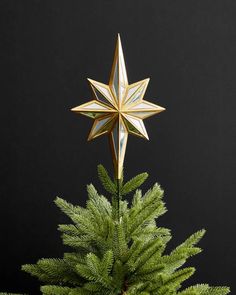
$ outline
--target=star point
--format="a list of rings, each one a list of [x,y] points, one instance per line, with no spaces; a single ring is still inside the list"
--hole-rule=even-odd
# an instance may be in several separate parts
[[[115,175],[119,180],[122,172],[126,148],[128,138],[128,134],[132,134],[149,140],[149,139],[143,120],[149,117],[159,113],[166,109],[143,99],[146,89],[151,78],[149,78],[130,84],[129,85],[128,80],[120,35],[118,34],[113,64],[111,73],[108,85],[102,83],[89,78],[87,78],[88,81],[93,93],[94,98],[95,99],[76,107],[72,108],[71,111],[81,114],[94,119],[94,122],[88,137],[88,141],[98,137],[104,134],[108,134],[112,152],[115,171]]]

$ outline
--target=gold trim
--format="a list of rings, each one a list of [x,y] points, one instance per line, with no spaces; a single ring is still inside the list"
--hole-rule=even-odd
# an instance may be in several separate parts
[[[89,135],[88,140],[91,140],[105,134],[109,134],[109,139],[116,179],[120,179],[122,173],[128,137],[129,133],[140,137],[148,139],[148,134],[142,120],[159,113],[166,109],[143,99],[147,87],[150,79],[148,78],[129,85],[126,70],[121,42],[119,34],[118,34],[114,57],[111,73],[108,85],[96,81],[91,79],[87,79],[92,89],[94,100],[71,109],[73,112],[94,118],[94,122]],[[129,91],[136,86],[139,86],[133,93],[129,95]],[[104,124],[100,123],[105,119]],[[94,104],[96,106],[88,108]]]

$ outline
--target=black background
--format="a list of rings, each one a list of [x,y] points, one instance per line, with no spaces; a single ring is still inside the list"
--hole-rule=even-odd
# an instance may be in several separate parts
[[[39,282],[20,271],[20,264],[36,262],[40,257],[60,257],[64,251],[56,224],[68,221],[52,202],[57,194],[74,203],[84,204],[86,199],[86,184],[92,182],[102,191],[96,177],[96,165],[101,162],[112,172],[112,166],[106,136],[89,143],[85,141],[93,121],[72,114],[69,109],[91,99],[91,93],[86,81],[87,77],[106,83],[109,77],[117,32],[121,33],[129,80],[135,82],[147,77],[151,78],[145,98],[166,107],[167,111],[145,121],[150,138],[150,142],[134,137],[129,138],[125,164],[127,178],[144,171],[150,172],[150,177],[142,188],[147,189],[156,181],[160,182],[166,193],[165,199],[169,212],[159,220],[159,224],[172,229],[173,239],[169,246],[174,247],[194,231],[204,227],[209,231],[201,243],[204,252],[191,260],[191,265],[197,266],[197,271],[189,283],[205,282],[215,285],[231,285],[232,293],[236,291],[234,278],[236,265],[235,252],[235,174],[236,122],[235,118],[236,94],[236,1],[190,1],[137,1],[98,1],[26,0],[22,1],[2,0],[0,5],[1,17],[1,81],[0,132],[1,138],[0,235],[1,239],[0,290],[39,294]]]

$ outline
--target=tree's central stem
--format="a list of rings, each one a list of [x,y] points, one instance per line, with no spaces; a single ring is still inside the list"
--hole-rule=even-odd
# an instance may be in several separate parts
[[[118,220],[116,221],[120,222],[120,196],[121,198],[120,189],[120,179],[117,179],[117,218]]]

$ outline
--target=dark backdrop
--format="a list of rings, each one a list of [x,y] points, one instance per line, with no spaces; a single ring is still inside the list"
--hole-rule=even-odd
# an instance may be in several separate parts
[[[0,233],[1,239],[0,290],[38,294],[39,285],[37,281],[20,271],[20,264],[36,262],[40,257],[61,257],[63,249],[56,224],[68,221],[52,202],[57,194],[74,203],[84,204],[86,199],[85,185],[92,181],[103,191],[96,178],[96,165],[101,162],[112,172],[112,166],[106,137],[87,143],[86,138],[92,124],[90,120],[71,113],[69,109],[91,99],[91,93],[86,81],[87,76],[105,83],[109,77],[117,32],[121,34],[130,83],[148,77],[152,77],[145,98],[166,107],[167,111],[146,121],[150,142],[130,136],[125,162],[127,178],[147,170],[151,176],[144,186],[145,190],[156,181],[160,182],[166,193],[165,199],[169,212],[158,222],[172,229],[173,239],[169,246],[175,246],[194,231],[203,227],[209,231],[200,245],[205,249],[202,254],[192,259],[191,264],[197,267],[197,272],[189,283],[204,282],[231,286],[234,294],[236,290],[234,277],[236,265],[235,252],[235,174],[236,122],[235,118],[236,96],[236,1],[190,1],[145,1],[131,0],[127,1],[31,0],[0,0],[1,20],[1,87],[0,128],[1,140]]]

